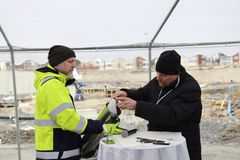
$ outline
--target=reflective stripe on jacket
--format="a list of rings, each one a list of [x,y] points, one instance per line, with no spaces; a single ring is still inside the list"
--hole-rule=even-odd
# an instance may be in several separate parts
[[[59,152],[38,152],[37,150],[36,154],[36,158],[39,159],[58,159],[59,155]],[[64,159],[70,158],[72,157],[79,156],[80,152],[80,150],[78,149],[72,149],[74,150],[64,151],[62,154],[61,158]]]

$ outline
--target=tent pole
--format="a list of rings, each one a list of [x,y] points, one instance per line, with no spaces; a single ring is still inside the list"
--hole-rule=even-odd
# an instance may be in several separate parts
[[[151,65],[152,67],[151,62],[151,49],[154,42],[154,41],[163,27],[170,16],[178,3],[180,0],[176,0],[168,13],[161,25],[152,39],[148,45],[149,45],[149,52],[148,56],[149,66],[149,82],[151,79]]]
[[[8,40],[0,24],[0,30],[10,50],[11,60],[12,69],[13,83],[14,94],[15,106],[16,123],[16,138],[18,150],[18,160],[21,160],[21,156],[20,143],[20,135],[19,124],[18,107],[17,95],[16,86],[15,68],[14,55],[12,46]]]

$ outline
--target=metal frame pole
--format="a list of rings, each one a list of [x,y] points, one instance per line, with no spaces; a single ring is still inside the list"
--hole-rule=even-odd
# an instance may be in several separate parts
[[[16,83],[15,68],[14,55],[12,46],[8,40],[0,24],[0,30],[10,50],[11,60],[12,69],[13,83],[14,94],[15,106],[16,123],[16,136],[18,151],[18,160],[21,160],[21,156],[20,143],[20,135],[19,124],[18,107],[17,94],[16,87]]]
[[[154,42],[154,41],[163,27],[170,16],[178,3],[180,0],[176,0],[168,13],[161,25],[152,39],[149,44],[149,52],[148,56],[149,66],[149,82],[151,79],[151,49]]]

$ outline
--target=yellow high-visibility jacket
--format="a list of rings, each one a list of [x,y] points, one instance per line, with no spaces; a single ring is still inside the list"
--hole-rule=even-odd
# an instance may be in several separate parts
[[[57,71],[49,65],[46,67],[40,68],[35,71],[36,79],[35,77],[34,85],[37,91],[36,94],[35,122],[35,139],[36,159],[40,160],[43,159],[52,159],[50,160],[59,159],[71,159],[71,160],[80,158],[80,146],[81,138],[80,134],[85,133],[100,133],[102,130],[102,122],[98,121],[94,122],[82,116],[77,113],[69,90],[66,86],[67,80],[67,76]]]

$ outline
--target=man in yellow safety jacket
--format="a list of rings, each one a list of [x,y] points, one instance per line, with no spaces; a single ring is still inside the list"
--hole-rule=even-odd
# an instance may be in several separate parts
[[[35,70],[36,79],[35,77],[34,85],[37,91],[36,94],[35,123],[35,138],[36,160],[57,160],[61,159],[68,160],[80,160],[80,150],[81,134],[90,133],[101,133],[103,130],[103,120],[94,120],[88,119],[83,116],[79,115],[76,111],[72,97],[66,85],[73,83],[72,76],[72,72],[75,66],[75,54],[73,50],[65,46],[57,45],[51,47],[48,54],[48,58],[49,64],[45,67]],[[114,124],[110,124],[112,128],[110,132],[113,134],[119,132]]]

